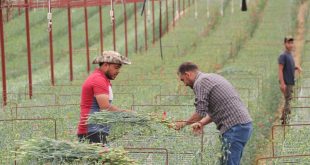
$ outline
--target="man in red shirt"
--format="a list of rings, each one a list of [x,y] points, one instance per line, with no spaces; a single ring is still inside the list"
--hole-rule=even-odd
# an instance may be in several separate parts
[[[123,64],[132,64],[126,57],[122,56],[117,52],[113,51],[105,51],[93,60],[93,64],[99,64],[99,68],[96,68],[93,73],[90,74],[83,84],[82,87],[80,106],[80,120],[78,126],[77,135],[80,141],[88,140],[91,143],[106,143],[106,138],[109,134],[109,126],[105,125],[93,124],[87,124],[87,119],[90,114],[104,110],[111,111],[118,111],[125,112],[129,110],[123,110],[111,104],[113,99],[113,94],[110,80],[114,80],[117,76]]]

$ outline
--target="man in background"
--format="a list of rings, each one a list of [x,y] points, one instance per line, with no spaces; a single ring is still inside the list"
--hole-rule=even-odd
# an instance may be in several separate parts
[[[294,48],[294,39],[292,36],[288,36],[284,38],[284,45],[285,49],[283,53],[279,56],[278,61],[279,66],[278,69],[278,76],[280,85],[280,89],[283,94],[285,99],[285,103],[283,111],[280,119],[282,120],[282,124],[285,124],[285,114],[289,114],[291,113],[291,109],[290,102],[292,98],[293,88],[295,84],[295,79],[294,75],[296,70],[300,72],[302,71],[301,67],[297,66],[295,66],[295,63],[292,52]]]

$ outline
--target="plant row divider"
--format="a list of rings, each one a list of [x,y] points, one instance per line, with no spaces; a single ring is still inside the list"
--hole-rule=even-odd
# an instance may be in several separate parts
[[[275,144],[274,139],[275,141],[274,132],[276,130],[273,130],[277,127],[282,127],[284,129],[283,134],[285,140],[285,127],[290,127],[294,126],[292,127],[303,126],[310,126],[310,123],[294,123],[296,124],[291,124],[277,125],[273,125],[272,128],[272,141],[271,139],[272,145],[272,156],[275,157],[275,149],[274,142]]]

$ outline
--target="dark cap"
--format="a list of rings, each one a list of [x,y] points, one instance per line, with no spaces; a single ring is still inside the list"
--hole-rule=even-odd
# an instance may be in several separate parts
[[[294,41],[294,38],[291,36],[286,36],[284,39],[284,43],[288,42],[289,41]]]

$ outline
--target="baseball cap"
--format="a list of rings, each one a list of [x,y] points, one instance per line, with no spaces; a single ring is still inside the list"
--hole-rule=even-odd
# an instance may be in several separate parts
[[[97,56],[93,61],[92,64],[97,64],[105,62],[107,63],[122,64],[131,64],[131,63],[127,57],[120,55],[121,54],[115,51],[103,51],[101,55]]]
[[[294,41],[294,38],[291,36],[286,36],[284,39],[284,43],[288,42],[289,41]]]

